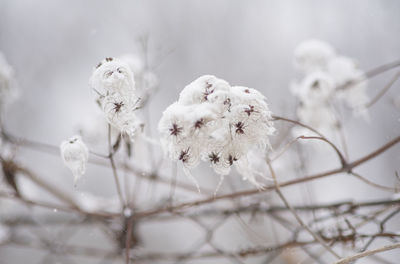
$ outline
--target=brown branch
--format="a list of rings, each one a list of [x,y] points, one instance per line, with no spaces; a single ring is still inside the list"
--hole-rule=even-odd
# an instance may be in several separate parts
[[[367,78],[371,78],[375,76],[390,70],[400,66],[400,60],[398,60],[385,64],[382,65],[367,71],[365,74],[365,75]]]
[[[383,247],[370,250],[348,257],[342,259],[334,263],[335,264],[348,264],[356,260],[382,252],[395,249],[400,248],[400,243],[396,243],[396,244],[387,245]]]
[[[360,78],[356,80],[352,80],[345,83],[337,87],[336,89],[341,90],[349,88],[368,79],[372,78],[387,71],[388,71],[400,66],[400,60],[396,60],[396,61],[391,62],[377,67],[370,70],[365,73],[363,78]]]
[[[75,210],[80,210],[75,201],[67,194],[62,191],[56,187],[51,185],[37,176],[29,170],[20,166],[18,166],[17,171],[18,172],[27,177],[39,186],[41,187],[50,193],[61,201],[67,204],[72,208],[77,209]]]
[[[8,133],[3,130],[2,133],[3,137],[9,142],[13,144],[34,150],[44,152],[52,155],[59,156],[59,147],[57,146],[32,140],[16,137]],[[153,181],[161,183],[161,184],[170,185],[171,181],[157,174],[151,173],[146,172],[134,167],[130,166],[126,164],[118,164],[118,167],[122,167],[128,171],[128,172],[132,173],[137,177],[139,177],[149,181]],[[175,187],[198,194],[197,188],[189,184],[187,184],[177,181]],[[89,163],[96,165],[105,167],[109,167],[108,162],[107,164],[103,162],[96,159],[89,158]],[[100,154],[90,151],[90,153],[100,158],[105,159],[109,159],[109,155]],[[202,193],[210,195],[215,191],[202,188]]]
[[[347,162],[344,156],[339,150],[336,146],[335,144],[334,144],[318,131],[313,128],[298,121],[273,115],[274,116],[272,116],[274,120],[280,120],[292,123],[299,126],[303,127],[313,132],[319,136],[320,137],[312,137],[300,136],[296,138],[303,139],[316,139],[321,140],[329,144],[334,150],[337,154],[339,158],[342,165],[342,166],[346,166],[347,164]]]
[[[396,192],[395,193],[399,191],[397,188],[394,188],[381,185],[373,182],[367,179],[359,174],[352,171],[349,173],[365,183],[373,187],[387,191],[394,192]]]
[[[112,169],[113,174],[117,191],[120,201],[122,210],[125,206],[125,203],[123,198],[120,184],[119,179],[117,172],[116,166],[113,157],[114,153],[114,149],[112,145],[111,138],[111,125],[108,124],[108,140],[109,154],[109,158]]]
[[[396,72],[398,73],[394,75],[394,76],[377,95],[366,104],[365,105],[366,108],[368,108],[372,106],[387,92],[400,77],[400,72]]]
[[[319,136],[323,138],[327,138],[324,135],[315,129],[307,125],[300,122],[301,121],[294,120],[287,118],[275,115],[272,115],[272,118],[275,120],[280,120],[284,121],[300,126],[309,130],[313,132]]]
[[[169,206],[153,210],[138,212],[135,214],[135,218],[140,218],[147,217],[162,213],[173,211],[181,210],[187,208],[196,207],[205,204],[212,203],[219,200],[230,199],[245,196],[253,195],[274,190],[275,190],[275,186],[266,186],[263,190],[255,189],[211,197],[201,200],[190,202],[183,203],[173,206]],[[400,136],[399,136],[384,145],[371,153],[359,159],[347,164],[347,166],[323,172],[309,176],[304,177],[295,179],[280,183],[281,188],[322,178],[340,173],[346,172],[350,172],[354,168],[374,158],[388,149],[393,146],[400,142]]]
[[[329,144],[334,150],[338,156],[341,163],[343,167],[345,167],[347,166],[347,162],[343,155],[336,146],[335,144],[334,144],[330,141],[323,137],[313,137],[303,136],[299,136],[300,139],[314,139],[321,140]]]
[[[303,221],[290,204],[281,191],[280,188],[277,178],[273,169],[269,161],[267,159],[267,164],[274,181],[275,185],[275,189],[277,193],[285,205],[293,215],[299,224],[323,247],[334,256],[340,260],[340,256],[329,246],[323,241],[321,237],[312,231]]]

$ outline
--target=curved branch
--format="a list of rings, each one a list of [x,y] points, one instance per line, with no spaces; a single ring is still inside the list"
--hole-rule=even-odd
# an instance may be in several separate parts
[[[175,211],[198,206],[205,204],[211,203],[219,200],[237,198],[237,197],[246,196],[257,194],[264,192],[275,190],[275,186],[266,186],[263,190],[255,189],[244,191],[227,194],[208,198],[191,202],[182,203],[175,206],[169,206],[153,210],[138,212],[134,215],[134,218],[142,218],[147,217],[166,212]],[[313,175],[295,179],[284,182],[280,184],[280,188],[293,185],[318,179],[344,172],[348,172],[352,169],[374,158],[388,149],[393,146],[400,142],[400,136],[399,136],[378,149],[367,155],[353,162],[348,163],[347,167],[343,167],[323,172]]]

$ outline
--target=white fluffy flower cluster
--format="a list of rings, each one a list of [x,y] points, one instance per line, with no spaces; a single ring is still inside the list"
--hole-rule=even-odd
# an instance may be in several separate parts
[[[82,140],[80,136],[74,136],[66,140],[62,141],[60,146],[61,156],[63,160],[65,165],[71,170],[74,177],[74,185],[76,185],[78,180],[83,176],[86,170],[86,165],[88,161],[89,151],[85,144]]]
[[[107,122],[120,131],[127,134],[133,142],[135,136],[140,130],[142,124],[138,117],[134,114],[137,109],[140,98],[136,96],[135,89],[135,83],[133,74],[128,64],[118,59],[112,58],[106,58],[95,69],[90,80],[90,85],[97,95],[97,100],[103,111]]]
[[[165,151],[173,161],[182,161],[186,174],[194,180],[189,170],[197,166],[201,160],[209,162],[211,166],[221,177],[221,183],[224,175],[229,173],[232,165],[235,165],[238,171],[244,178],[260,188],[261,186],[256,180],[253,172],[249,167],[247,156],[249,150],[256,146],[264,148],[270,144],[268,138],[275,131],[271,118],[271,113],[263,95],[255,89],[237,86],[232,87],[225,81],[210,75],[205,75],[197,79],[185,87],[180,94],[179,100],[168,107],[164,112],[159,124],[159,130],[162,135],[161,143]]]
[[[350,58],[337,54],[333,48],[327,43],[317,40],[309,40],[302,43],[294,51],[295,65],[303,75],[303,79],[292,84],[292,91],[298,98],[300,102],[300,106],[298,110],[298,116],[300,120],[317,129],[329,131],[337,129],[337,124],[336,119],[332,110],[332,103],[339,101],[345,101],[348,107],[354,110],[355,114],[363,114],[367,117],[365,106],[369,99],[366,93],[366,88],[365,75],[357,66],[355,61]]]
[[[0,51],[0,112],[3,112],[4,108],[13,101],[17,97],[18,93],[14,81],[14,72],[12,68],[7,62],[3,54]]]

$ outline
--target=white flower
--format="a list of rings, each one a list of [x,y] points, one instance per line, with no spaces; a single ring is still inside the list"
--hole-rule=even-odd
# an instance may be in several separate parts
[[[296,48],[294,52],[295,66],[302,72],[306,74],[310,73],[317,70],[325,70],[329,62],[335,55],[335,51],[332,46],[327,43],[320,40],[314,39],[310,39],[299,44]]]
[[[60,144],[61,156],[65,165],[71,170],[74,177],[74,185],[76,185],[78,180],[83,176],[86,170],[86,166],[88,159],[89,154],[88,149],[82,140],[80,136],[74,136],[69,139],[62,141],[61,146]]]
[[[230,87],[226,81],[210,75],[206,75],[197,79],[185,87],[180,94],[179,100],[168,107],[164,112],[159,124],[159,130],[161,134],[161,140],[164,151],[173,161],[182,161],[186,175],[195,181],[189,170],[195,167],[199,164],[200,159],[209,163],[216,173],[220,175],[222,180],[224,175],[228,174],[232,166],[248,154],[249,150],[257,146],[264,150],[269,144],[269,137],[275,131],[271,119],[271,113],[263,95],[255,89],[244,87]],[[247,163],[241,162],[238,168],[243,177],[259,187],[250,168],[244,168]]]

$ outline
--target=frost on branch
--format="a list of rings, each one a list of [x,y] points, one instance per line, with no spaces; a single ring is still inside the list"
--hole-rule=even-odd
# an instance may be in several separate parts
[[[205,75],[197,79],[185,87],[180,94],[179,100],[168,107],[164,112],[159,124],[159,130],[162,135],[161,142],[166,154],[173,160],[182,162],[186,174],[195,181],[189,171],[197,166],[201,160],[209,163],[216,173],[220,175],[221,179],[230,172],[231,166],[235,166],[244,179],[261,188],[261,184],[257,182],[253,172],[250,168],[248,162],[248,152],[256,146],[265,149],[269,144],[269,136],[275,132],[271,118],[271,113],[263,95],[255,89],[237,86],[232,87],[225,81],[210,75]]]
[[[140,98],[136,96],[135,84],[134,77],[129,65],[118,59],[112,58],[106,58],[95,69],[90,80],[90,85],[97,95],[97,101],[101,108],[108,123],[123,133],[127,134],[133,142],[136,134],[141,131],[142,123],[134,112],[138,109],[138,105]]]
[[[319,40],[309,40],[300,44],[295,50],[294,55],[295,65],[303,75],[302,80],[292,83],[291,89],[293,94],[299,99],[300,103],[297,112],[300,121],[326,134],[329,134],[338,129],[338,125],[333,106],[338,103],[344,102],[350,108],[351,108],[356,116],[362,114],[365,119],[368,119],[368,114],[365,106],[369,100],[366,90],[365,74],[358,68],[356,62],[350,58],[337,54],[333,48],[329,44]]]
[[[61,156],[65,165],[71,170],[74,177],[74,185],[76,186],[77,182],[84,174],[86,170],[86,165],[88,161],[88,156],[89,154],[88,149],[85,144],[82,140],[80,136],[74,136],[69,139],[62,141],[61,146],[60,144]]]

